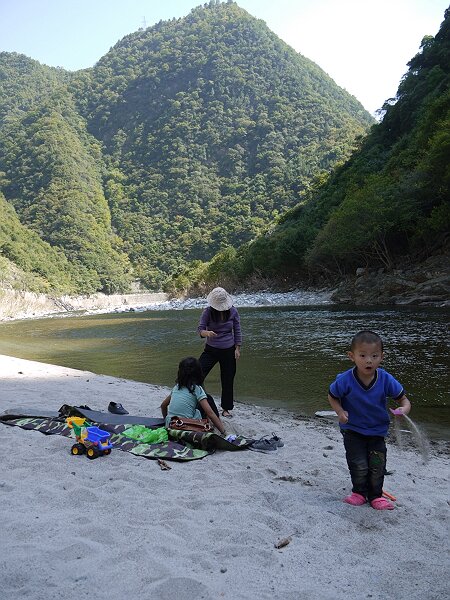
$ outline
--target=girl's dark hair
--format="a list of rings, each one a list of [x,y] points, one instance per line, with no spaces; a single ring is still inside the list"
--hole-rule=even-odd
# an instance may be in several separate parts
[[[210,312],[211,320],[215,322],[222,320],[227,321],[229,320],[230,316],[230,309],[229,309],[225,311],[219,311],[210,306],[210,308],[209,306]]]
[[[380,336],[374,332],[369,330],[364,330],[357,333],[353,338],[351,342],[351,346],[350,348],[352,352],[359,344],[366,343],[375,343],[379,345],[382,353],[383,351],[383,344],[382,340]]]
[[[176,381],[178,385],[178,389],[185,387],[191,392],[193,392],[196,385],[201,385],[203,381],[203,376],[201,366],[199,360],[194,357],[187,357],[180,361],[178,369],[178,373]]]

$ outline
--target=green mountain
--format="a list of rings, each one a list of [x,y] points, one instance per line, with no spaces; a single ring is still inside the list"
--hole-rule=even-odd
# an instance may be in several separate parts
[[[350,156],[356,138],[364,134],[373,120],[356,99],[337,86],[317,65],[295,52],[259,21],[233,3],[213,2],[193,10],[186,18],[163,22],[125,37],[92,68],[73,73],[47,67],[18,54],[0,53],[0,189],[25,228],[33,232],[68,259],[64,271],[71,288],[83,292],[124,290],[135,277],[152,289],[161,286],[167,278],[181,272],[190,260],[207,260],[226,246],[244,244],[263,231],[274,218],[296,205],[316,175],[327,172]]]
[[[37,233],[28,228],[20,222],[19,218],[12,205],[5,200],[4,196],[0,192],[0,288],[6,287],[14,289],[25,290],[37,292],[76,292],[76,286],[72,284],[76,279],[76,270],[72,267],[63,253],[42,240]]]
[[[34,232],[52,247],[61,249],[74,269],[67,269],[73,273],[71,287],[89,293],[100,289],[110,292],[125,288],[128,284],[126,273],[128,258],[115,248],[121,243],[112,231],[110,211],[104,195],[102,182],[103,160],[99,143],[86,130],[86,124],[77,112],[71,95],[56,69],[50,69],[20,55],[3,53],[0,57],[0,149],[1,192],[15,210],[22,224]]]
[[[293,281],[316,279],[324,274],[333,277],[354,271],[355,267],[392,267],[400,262],[419,262],[447,248],[450,225],[450,9],[447,9],[441,28],[436,37],[425,37],[418,54],[410,61],[408,71],[401,81],[396,97],[387,101],[383,108],[384,117],[360,143],[359,147],[345,164],[339,167],[328,177],[319,178],[297,206],[286,213],[263,235],[236,251],[230,248],[219,254],[207,266],[195,265],[190,273],[186,272],[173,283],[174,287],[185,288],[188,281],[245,281],[254,276]]]

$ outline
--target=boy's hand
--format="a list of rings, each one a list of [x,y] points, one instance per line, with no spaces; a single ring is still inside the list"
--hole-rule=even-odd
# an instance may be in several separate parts
[[[401,407],[400,407],[396,409],[389,409],[392,414],[396,416],[404,416],[403,408]]]
[[[340,423],[344,424],[348,422],[348,412],[343,410],[344,411],[339,412],[338,415],[339,423]]]

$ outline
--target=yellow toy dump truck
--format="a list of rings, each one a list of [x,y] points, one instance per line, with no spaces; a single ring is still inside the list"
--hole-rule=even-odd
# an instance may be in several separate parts
[[[71,451],[72,455],[86,454],[89,459],[94,459],[100,456],[110,454],[112,447],[110,440],[111,434],[92,425],[84,418],[78,417],[68,417],[66,420],[68,427],[73,429],[76,437],[77,443],[72,446]]]

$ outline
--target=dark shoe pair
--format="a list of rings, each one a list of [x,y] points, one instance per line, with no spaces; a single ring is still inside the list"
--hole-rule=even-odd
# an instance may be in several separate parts
[[[120,403],[110,402],[108,406],[108,411],[115,414],[122,415],[129,414],[127,410]]]
[[[267,453],[271,453],[276,451],[278,447],[277,447],[276,443],[271,440],[264,438],[260,439],[253,442],[249,445],[249,449],[256,452]]]
[[[249,449],[255,451],[265,453],[270,453],[284,446],[284,444],[280,437],[273,433],[271,438],[268,439],[268,436],[264,436],[260,439],[255,441],[251,444],[250,443]]]

